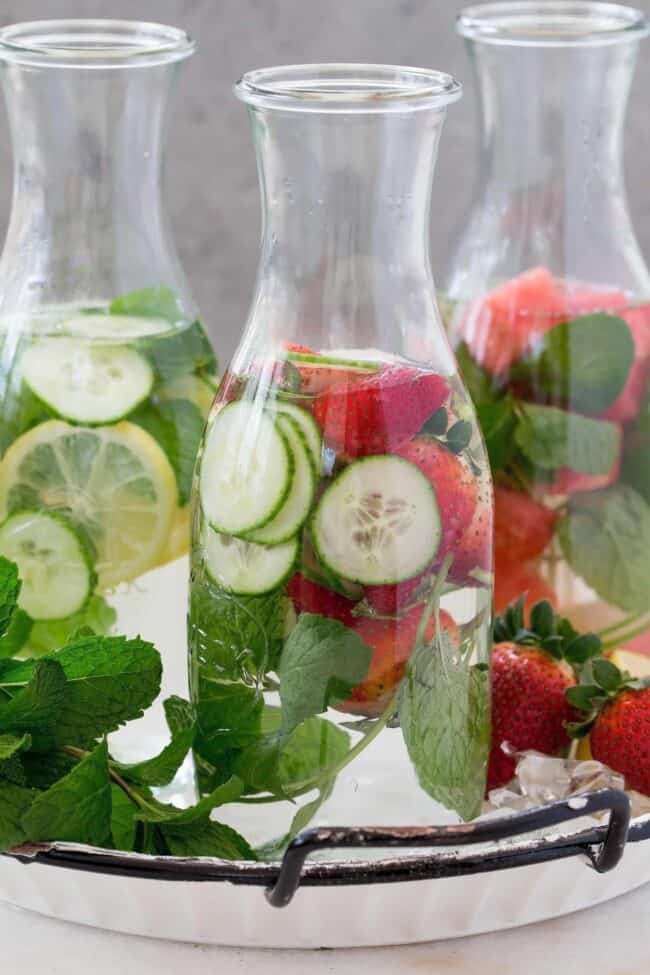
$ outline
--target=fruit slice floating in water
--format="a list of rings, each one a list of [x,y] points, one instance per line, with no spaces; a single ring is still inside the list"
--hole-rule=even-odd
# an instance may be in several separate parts
[[[290,492],[294,473],[293,456],[288,442],[273,415],[246,401],[228,403],[214,419],[207,433],[201,467],[200,488],[201,505],[208,521],[215,530],[229,535],[239,535],[263,527],[279,512]]]
[[[313,413],[327,443],[348,458],[393,452],[418,433],[427,419],[440,408],[449,395],[449,386],[443,376],[404,366],[390,366],[355,384],[335,383],[314,401]]]
[[[208,573],[215,583],[222,588],[234,594],[261,594],[278,588],[292,574],[299,555],[299,541],[295,537],[285,543],[272,546],[259,545],[248,541],[221,534],[208,527],[205,531],[203,543],[203,551]]]
[[[81,529],[94,549],[95,567],[102,589],[133,580],[156,565],[167,543],[173,514],[177,505],[177,491],[174,473],[164,452],[151,436],[134,424],[123,422],[111,427],[81,428],[54,420],[39,425],[19,438],[8,450],[0,465],[0,517],[25,509],[60,512]]]
[[[416,466],[403,458],[395,456],[366,457],[346,467],[321,496],[312,521],[312,534],[315,550],[321,562],[336,575],[363,585],[393,584],[416,576],[432,563],[439,548],[442,532],[441,519],[435,492],[431,483]]]
[[[36,396],[56,415],[71,422],[86,425],[99,425],[113,423],[127,416],[148,397],[154,382],[153,370],[145,358],[130,347],[95,344],[77,339],[61,337],[36,341],[25,352],[21,363],[24,381]]]
[[[63,619],[80,611],[91,596],[96,580],[87,546],[70,524],[61,515],[40,511],[20,511],[10,516],[0,527],[0,555],[16,563],[22,583],[19,599],[19,606],[35,621]]]
[[[381,365],[377,363],[349,360],[333,356],[321,355],[303,347],[295,347],[287,352],[287,358],[295,366],[300,376],[300,393],[315,396],[327,390],[335,383],[353,384],[360,381],[377,372]]]

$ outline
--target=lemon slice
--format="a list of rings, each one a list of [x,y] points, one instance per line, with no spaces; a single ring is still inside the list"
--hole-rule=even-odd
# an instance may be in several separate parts
[[[640,678],[650,677],[650,656],[623,649],[619,649],[612,653],[610,659],[619,669],[629,672],[633,678],[641,679]]]
[[[74,427],[58,419],[37,426],[16,440],[6,453],[0,465],[0,520],[19,509],[57,511],[63,514],[85,534],[94,547],[95,567],[102,589],[133,580],[158,563],[167,543],[177,502],[176,479],[166,455],[154,439],[141,428],[128,422],[97,428]]]
[[[172,520],[171,526],[166,544],[157,564],[161,566],[174,561],[188,553],[190,537],[190,506],[186,505],[175,509]]]

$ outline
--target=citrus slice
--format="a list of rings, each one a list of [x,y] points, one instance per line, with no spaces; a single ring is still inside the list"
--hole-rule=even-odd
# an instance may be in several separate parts
[[[135,579],[157,563],[166,545],[177,503],[177,491],[174,473],[164,452],[153,438],[138,426],[124,421],[111,427],[81,428],[53,419],[37,426],[16,440],[6,453],[0,465],[0,520],[21,509],[60,512],[82,531],[94,547],[95,567],[102,589]]]
[[[625,649],[617,649],[611,654],[610,659],[620,670],[628,672],[633,678],[638,679],[650,677],[650,656],[629,650]]]

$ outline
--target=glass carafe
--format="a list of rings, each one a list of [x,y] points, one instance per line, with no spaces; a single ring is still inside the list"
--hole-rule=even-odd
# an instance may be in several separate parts
[[[188,499],[194,458],[214,390],[216,363],[170,239],[163,207],[161,180],[164,123],[168,98],[179,64],[194,47],[184,32],[163,26],[114,21],[55,21],[11,26],[0,31],[0,67],[13,140],[15,175],[13,202],[0,271],[0,552],[17,562],[22,579],[21,614],[13,636],[12,653],[40,654],[63,645],[71,634],[87,625],[100,634],[111,631],[153,639],[163,653],[184,657],[183,597],[188,569],[189,529]]]
[[[252,844],[281,844],[306,823],[422,823],[475,816],[483,797],[488,731],[488,658],[491,590],[491,487],[483,443],[438,314],[428,255],[428,213],[434,159],[446,106],[460,96],[459,86],[445,74],[409,68],[326,65],[263,70],[246,75],[235,91],[249,108],[258,158],[264,214],[260,269],[247,328],[214,402],[197,468],[190,589],[190,683],[200,725],[194,747],[201,786],[207,790],[234,774],[245,790],[237,805],[219,811]]]
[[[608,3],[508,2],[468,7],[458,20],[475,70],[481,109],[482,143],[478,191],[445,282],[444,295],[450,333],[485,434],[495,482],[495,601],[497,610],[526,590],[529,603],[547,596],[580,627],[603,630],[608,644],[629,644],[649,626],[650,598],[650,276],[634,236],[624,188],[622,141],[626,104],[640,41],[648,35],[648,20],[637,10]]]

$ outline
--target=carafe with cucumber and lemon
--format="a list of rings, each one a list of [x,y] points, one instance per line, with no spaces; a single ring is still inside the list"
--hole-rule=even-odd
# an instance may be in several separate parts
[[[35,655],[60,646],[62,638],[85,626],[104,633],[114,625],[119,598],[137,599],[139,581],[147,575],[147,588],[156,588],[149,573],[186,555],[189,545],[188,503],[194,459],[216,381],[216,362],[201,322],[179,322],[174,295],[158,287],[119,298],[103,308],[59,308],[26,318],[6,320],[0,339],[1,432],[0,489],[0,554],[17,563],[23,583],[20,601],[22,616],[21,642],[13,650]],[[137,313],[151,308],[155,301],[168,318]]]

